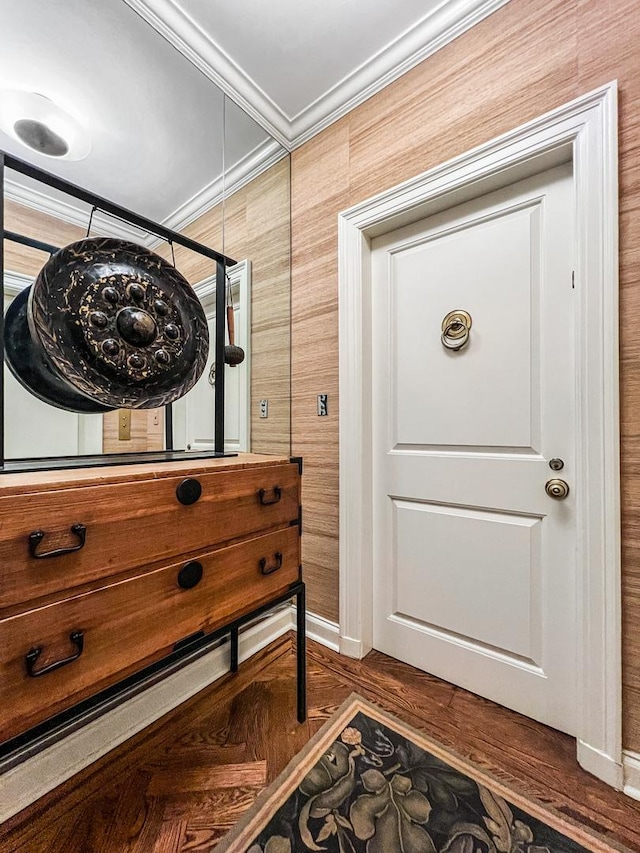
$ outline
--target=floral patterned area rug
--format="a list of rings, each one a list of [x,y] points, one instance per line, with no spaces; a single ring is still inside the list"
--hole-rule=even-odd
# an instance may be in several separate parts
[[[271,786],[263,792],[238,825],[214,848],[216,853],[305,853],[312,850],[333,853],[583,853],[619,853],[624,847],[616,846],[541,804],[520,795],[389,714],[353,693]]]

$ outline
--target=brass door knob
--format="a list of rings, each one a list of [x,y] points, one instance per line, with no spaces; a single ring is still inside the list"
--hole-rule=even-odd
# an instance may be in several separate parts
[[[568,484],[564,480],[555,478],[549,480],[545,485],[545,490],[548,496],[557,500],[564,500],[568,496],[570,489]]]

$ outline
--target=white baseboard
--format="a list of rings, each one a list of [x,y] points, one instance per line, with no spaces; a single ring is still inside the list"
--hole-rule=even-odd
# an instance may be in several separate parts
[[[361,640],[357,640],[353,638],[345,636],[340,636],[339,641],[339,652],[346,656],[357,659],[362,659],[367,654],[370,649],[365,649]]]
[[[624,750],[623,754],[624,786],[623,790],[625,794],[637,800],[640,800],[640,753]]]
[[[308,638],[318,642],[334,651],[339,651],[339,628],[338,624],[315,614],[307,612],[306,617],[306,634]],[[293,624],[292,626],[295,630],[295,606],[292,604],[292,616]]]
[[[9,770],[1,778],[2,796],[0,804],[0,824],[167,713],[229,671],[229,644],[224,644],[158,682]],[[291,629],[291,610],[285,608],[245,630],[239,637],[239,660],[245,660]]]
[[[577,754],[578,762],[581,767],[617,790],[623,790],[623,766],[608,755],[592,747],[578,739],[577,744]]]

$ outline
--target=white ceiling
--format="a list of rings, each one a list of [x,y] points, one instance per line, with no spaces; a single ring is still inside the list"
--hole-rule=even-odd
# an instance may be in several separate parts
[[[505,4],[509,0],[277,0],[271,3],[255,0],[124,0],[189,58],[288,149],[293,149],[444,45]]]
[[[220,200],[223,184],[238,187],[286,152],[297,146],[508,0],[275,0],[91,0],[0,0],[0,88],[39,92],[62,106],[83,124],[92,138],[92,151],[84,161],[51,159],[30,151],[0,131],[0,148],[133,210],[178,230]],[[53,212],[70,221],[84,222],[87,211],[51,192],[21,179],[10,182],[7,193],[23,203]]]

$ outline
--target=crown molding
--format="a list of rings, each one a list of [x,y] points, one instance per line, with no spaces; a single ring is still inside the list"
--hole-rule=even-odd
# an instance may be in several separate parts
[[[294,117],[289,117],[262,89],[174,0],[123,0],[241,107],[282,145],[289,150],[295,149],[444,46],[506,4],[510,0],[448,0],[373,56]]]
[[[219,176],[200,190],[161,222],[166,227],[176,231],[180,231],[222,201],[236,192],[287,155],[287,151],[274,140],[267,140],[250,152],[227,171],[224,176]]]
[[[284,147],[289,148],[288,142],[290,121],[284,113],[241,67],[173,0],[123,0],[126,4],[149,24],[191,62]]]
[[[7,270],[4,273],[4,294],[5,298],[9,297],[12,299],[33,283],[34,277],[30,275]]]
[[[510,0],[448,0],[396,39],[390,43],[290,120],[290,138],[289,145],[292,150],[301,145],[471,28],[506,4]]]
[[[179,232],[219,203],[239,190],[286,156],[287,152],[274,140],[267,140],[255,148],[228,170],[224,176],[218,176],[175,210],[159,224]],[[60,199],[50,196],[35,188],[25,186],[12,179],[5,179],[5,197],[22,206],[84,229],[88,226],[89,217],[86,208],[81,208]],[[133,226],[96,211],[92,221],[92,232],[105,236],[132,241],[153,250],[165,241],[156,235],[143,232]]]
[[[86,207],[82,208],[58,198],[50,196],[38,189],[23,185],[13,179],[5,178],[5,198],[25,207],[59,220],[86,230],[88,226],[90,215],[87,211]],[[150,236],[131,225],[112,218],[96,210],[92,220],[92,231],[98,231],[101,235],[121,239],[130,240],[146,246]],[[154,240],[156,235],[151,235]]]

